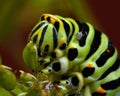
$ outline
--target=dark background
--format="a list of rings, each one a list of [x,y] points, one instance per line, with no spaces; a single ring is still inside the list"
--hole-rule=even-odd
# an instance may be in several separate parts
[[[67,17],[71,17],[82,21],[89,22],[95,26],[98,29],[106,33],[114,44],[118,49],[118,50],[120,54],[120,46],[119,33],[120,13],[119,8],[120,10],[120,5],[118,0],[70,0],[2,0],[4,1],[0,1],[0,55],[2,59],[3,64],[7,65],[16,69],[28,70],[24,64],[22,57],[22,51],[25,46],[27,42],[28,35],[43,13],[47,13],[56,14]]]

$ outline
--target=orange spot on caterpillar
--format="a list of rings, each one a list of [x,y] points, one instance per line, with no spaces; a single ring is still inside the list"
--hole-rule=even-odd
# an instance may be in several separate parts
[[[105,50],[108,52],[106,53],[110,53],[110,50],[109,49]]]
[[[45,14],[43,15],[45,20],[48,18],[48,14]]]
[[[105,90],[104,90],[101,86],[98,90],[99,93],[105,93],[107,91]]]
[[[56,21],[59,21],[55,18],[51,18],[50,20],[53,25]]]
[[[63,26],[63,22],[57,17],[53,15],[49,14],[43,14],[42,16],[43,20],[46,20],[54,25],[55,23],[59,23],[59,27],[62,27]]]
[[[56,21],[60,22],[60,20],[53,15],[49,14],[43,14],[45,20],[47,20],[48,16],[50,19],[50,23],[54,24]]]
[[[90,68],[94,65],[91,63],[90,63],[86,65],[88,66],[86,67]]]

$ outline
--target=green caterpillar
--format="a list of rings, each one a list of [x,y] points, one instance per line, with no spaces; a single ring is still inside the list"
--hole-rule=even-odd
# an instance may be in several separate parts
[[[33,29],[29,37],[29,41],[23,52],[23,57],[26,64],[29,67],[35,72],[40,72],[44,74],[51,74],[53,77],[53,82],[57,82],[57,84],[59,84],[70,87],[68,91],[67,96],[75,96],[80,93],[80,95],[87,96],[117,96],[120,92],[120,68],[119,66],[120,64],[117,50],[105,34],[97,30],[90,24],[77,21],[71,18],[64,18],[60,16],[56,15],[47,14],[43,14],[40,19],[38,23]]]

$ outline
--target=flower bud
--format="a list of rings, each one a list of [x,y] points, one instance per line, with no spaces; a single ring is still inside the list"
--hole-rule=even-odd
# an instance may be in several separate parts
[[[13,90],[11,89],[15,88],[16,84],[16,76],[12,73],[14,72],[9,71],[11,70],[6,69],[1,66],[0,67],[0,86],[1,86],[7,90]]]

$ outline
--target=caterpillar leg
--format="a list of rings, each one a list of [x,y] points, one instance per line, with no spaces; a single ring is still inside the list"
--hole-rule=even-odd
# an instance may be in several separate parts
[[[81,95],[81,91],[84,85],[84,80],[83,80],[83,77],[82,74],[80,72],[73,72],[70,75],[66,75],[63,78],[66,78],[66,79],[63,79],[59,81],[59,84],[65,86],[67,89],[68,90],[68,93],[65,96],[78,96],[78,94],[80,94],[80,96],[83,96]],[[66,77],[67,77],[67,78]]]
[[[83,93],[83,96],[92,96],[91,91],[89,86],[87,86],[89,85],[85,86]]]

